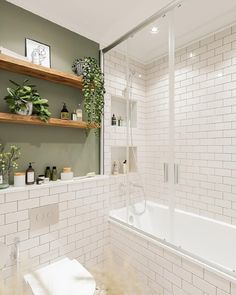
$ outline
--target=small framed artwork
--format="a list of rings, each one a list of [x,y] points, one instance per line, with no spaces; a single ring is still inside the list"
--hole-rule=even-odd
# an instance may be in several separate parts
[[[51,66],[51,51],[50,46],[40,42],[30,39],[26,38],[25,41],[25,54],[29,61],[35,64],[44,66],[50,68]]]

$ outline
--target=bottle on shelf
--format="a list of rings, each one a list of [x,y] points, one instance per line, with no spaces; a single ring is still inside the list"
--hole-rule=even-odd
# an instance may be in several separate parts
[[[76,110],[77,121],[82,121],[82,111],[81,104],[78,104],[78,106]]]
[[[32,164],[30,161],[28,169],[26,171],[26,185],[33,185],[35,182],[35,172],[32,166]]]
[[[118,175],[119,173],[119,161],[118,160],[114,160],[113,165],[112,174],[114,175]]]
[[[51,171],[49,166],[47,166],[45,170],[45,178],[48,178],[50,181],[51,177]]]
[[[116,117],[114,113],[111,120],[111,125],[114,126],[116,125]]]
[[[61,111],[61,119],[64,120],[69,120],[69,112],[67,108],[66,103],[65,104],[64,102],[63,107]]]
[[[123,169],[123,174],[127,174],[127,160],[124,160],[123,163],[122,167]]]
[[[123,121],[121,116],[119,116],[118,119],[118,126],[122,126],[122,121]]]
[[[51,181],[52,179],[52,181],[56,181],[58,179],[58,175],[56,166],[53,166],[52,173]]]
[[[77,121],[77,119],[76,110],[74,110],[71,114],[71,120],[76,121]]]

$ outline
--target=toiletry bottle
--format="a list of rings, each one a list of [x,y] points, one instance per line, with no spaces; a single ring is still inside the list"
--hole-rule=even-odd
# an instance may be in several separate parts
[[[117,160],[116,159],[113,163],[113,169],[112,174],[114,175],[118,175],[119,173],[119,161]]]
[[[123,167],[122,165],[123,169],[123,174],[127,174],[127,160],[124,160],[123,163]]]
[[[30,185],[34,184],[35,180],[35,172],[33,168],[32,167],[32,163],[29,163],[29,166],[27,170],[26,171],[26,184],[28,185]]]
[[[81,104],[78,104],[78,108],[76,110],[77,121],[82,121],[82,113]]]
[[[51,177],[52,181],[56,181],[58,178],[58,176],[56,166],[53,166],[52,173],[52,179]]]
[[[118,118],[118,126],[121,126],[122,118],[120,115]]]
[[[51,171],[49,166],[47,166],[45,170],[45,178],[49,178],[50,181],[51,178]]]
[[[116,119],[115,114],[113,114],[112,118],[111,122],[112,120],[111,125],[116,125]]]
[[[65,120],[69,120],[69,112],[65,103],[64,102],[63,107],[61,111],[61,119]]]
[[[76,121],[77,121],[77,119],[76,110],[74,110],[72,114],[71,112],[71,120]]]

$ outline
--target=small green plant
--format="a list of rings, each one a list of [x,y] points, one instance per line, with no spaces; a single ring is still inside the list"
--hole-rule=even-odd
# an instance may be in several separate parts
[[[20,148],[14,145],[11,145],[9,151],[4,151],[4,147],[1,143],[0,146],[0,171],[9,173],[13,170],[18,168],[17,160],[19,159],[20,153]]]
[[[0,146],[0,189],[3,189],[8,187],[9,185],[9,181],[11,172],[19,167],[18,166],[17,160],[19,159],[20,155],[20,148],[14,145],[10,146],[10,149],[7,151],[4,150],[4,147],[1,143]]]
[[[82,90],[84,99],[84,109],[87,116],[88,124],[94,123],[97,128],[101,127],[100,126],[104,107],[104,96],[105,92],[104,81],[104,76],[95,58],[90,57],[86,57],[83,59],[76,59],[73,64],[72,68],[75,73],[80,74],[82,73],[83,79],[83,86]],[[75,65],[81,63],[82,71],[78,73],[78,66],[77,69]]]
[[[51,115],[48,109],[49,105],[48,104],[48,100],[41,97],[36,89],[35,85],[28,84],[29,80],[25,79],[21,85],[11,80],[9,81],[16,87],[12,88],[7,88],[8,95],[4,98],[8,105],[11,112],[20,114],[25,115],[30,115],[32,113],[38,116],[42,121],[47,122]]]

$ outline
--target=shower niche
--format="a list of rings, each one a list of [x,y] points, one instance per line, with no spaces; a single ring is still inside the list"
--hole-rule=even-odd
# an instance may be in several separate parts
[[[123,163],[126,159],[126,147],[124,146],[115,146],[111,147],[111,175],[113,171],[113,165],[114,161],[119,161],[119,174],[123,174],[123,167],[122,165]],[[137,169],[135,161],[137,158],[137,148],[136,146],[134,147],[129,147],[129,157],[130,163],[129,172],[137,172]]]
[[[116,118],[116,125],[112,125],[113,128],[118,127],[116,128],[122,127],[126,127],[127,125],[127,115],[126,117],[127,99],[122,96],[112,96],[111,99],[111,116],[114,114]],[[132,99],[129,103],[130,121],[130,127],[133,128],[137,128],[137,101]],[[119,122],[120,120],[120,124]]]

